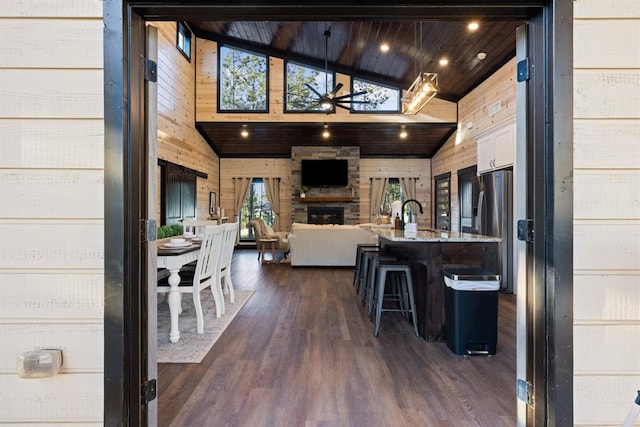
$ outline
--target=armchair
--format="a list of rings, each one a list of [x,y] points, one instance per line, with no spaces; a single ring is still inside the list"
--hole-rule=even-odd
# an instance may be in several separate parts
[[[277,239],[276,246],[275,245],[277,251],[282,253],[286,257],[289,252],[289,248],[288,237],[290,233],[281,231],[277,232],[275,231],[260,218],[256,217],[249,221],[249,225],[253,228],[256,244],[258,251],[259,257],[263,250],[264,242],[260,242],[261,239]]]

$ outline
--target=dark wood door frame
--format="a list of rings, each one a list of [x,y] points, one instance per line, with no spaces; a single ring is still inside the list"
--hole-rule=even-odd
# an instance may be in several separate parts
[[[528,208],[536,230],[531,249],[533,292],[529,301],[534,319],[532,360],[536,360],[534,384],[545,386],[534,391],[535,405],[527,420],[528,425],[573,425],[572,312],[572,223],[573,219],[572,142],[572,68],[573,6],[571,0],[528,1],[502,0],[478,0],[440,1],[427,3],[371,1],[340,1],[340,20],[391,19],[453,19],[493,17],[527,19],[532,23],[530,99],[530,118],[527,148],[529,173]],[[177,2],[104,0],[105,195],[105,323],[104,424],[110,426],[146,424],[145,412],[140,399],[140,383],[145,379],[141,361],[144,357],[146,325],[142,311],[144,292],[141,222],[144,218],[144,105],[143,62],[145,20],[175,20],[202,19],[208,15],[217,20],[278,19],[304,20],[335,19],[336,2],[299,2],[227,1],[208,5],[204,2],[191,2],[189,7]]]

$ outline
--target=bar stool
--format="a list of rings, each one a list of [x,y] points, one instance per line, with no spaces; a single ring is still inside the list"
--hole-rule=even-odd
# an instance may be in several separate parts
[[[362,243],[358,244],[357,243],[356,262],[354,273],[353,284],[355,289],[357,293],[359,293],[360,281],[362,274],[361,265],[362,267],[362,255],[363,249],[378,249],[380,245],[371,243]]]
[[[363,289],[361,301],[363,305],[368,304],[368,313],[371,318],[372,315],[373,292],[375,287],[377,261],[390,261],[397,260],[396,256],[387,250],[381,249],[378,251],[373,251],[369,250],[364,252],[364,266]]]
[[[411,313],[415,335],[419,338],[419,333],[417,323],[417,316],[413,291],[413,283],[411,269],[408,261],[398,260],[394,261],[379,261],[377,264],[377,279],[375,291],[375,298],[373,303],[375,307],[375,323],[374,336],[378,336],[380,325],[381,315],[383,311],[399,311],[405,314]],[[394,278],[399,280],[396,283],[398,287],[397,296],[400,300],[400,308],[383,308],[383,304],[385,297],[385,287],[387,283],[387,276],[390,274],[398,275]]]
[[[360,271],[358,279],[356,283],[356,292],[358,295],[362,289],[363,291],[366,287],[367,274],[369,270],[369,255],[373,253],[387,253],[386,249],[379,247],[375,247],[371,248],[362,248],[360,251]],[[362,297],[362,302],[364,305],[364,294]]]

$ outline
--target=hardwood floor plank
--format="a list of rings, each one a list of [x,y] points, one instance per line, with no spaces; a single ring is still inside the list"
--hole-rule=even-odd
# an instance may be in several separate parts
[[[353,269],[309,268],[292,268],[289,264],[260,265],[254,250],[236,250],[232,266],[233,281],[237,289],[255,289],[254,294],[200,364],[159,364],[159,426],[343,426],[510,426],[515,424],[515,296],[500,294],[498,351],[494,357],[464,357],[453,354],[444,343],[429,343],[414,336],[412,326],[397,313],[384,313],[379,336],[373,337],[373,325],[352,286]]]

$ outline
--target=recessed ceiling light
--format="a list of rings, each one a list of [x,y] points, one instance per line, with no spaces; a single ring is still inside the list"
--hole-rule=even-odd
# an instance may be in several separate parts
[[[472,22],[468,24],[468,29],[472,31],[478,30],[479,26],[478,22]]]
[[[330,137],[330,133],[329,130],[328,125],[325,124],[323,128],[322,137],[325,138],[325,139]]]
[[[247,129],[246,125],[243,125],[242,128],[241,133],[240,133],[243,138],[247,138],[249,135],[248,129]]]
[[[402,139],[406,139],[408,135],[408,134],[404,126],[402,126],[402,127],[399,134],[399,138]]]
[[[439,64],[442,66],[444,66],[448,65],[449,62],[447,58],[444,57],[439,60]]]
[[[388,44],[386,43],[382,43],[380,46],[380,50],[384,53],[388,52],[390,48]]]
[[[484,60],[487,56],[487,53],[485,52],[480,52],[477,54],[477,58],[480,60]]]

